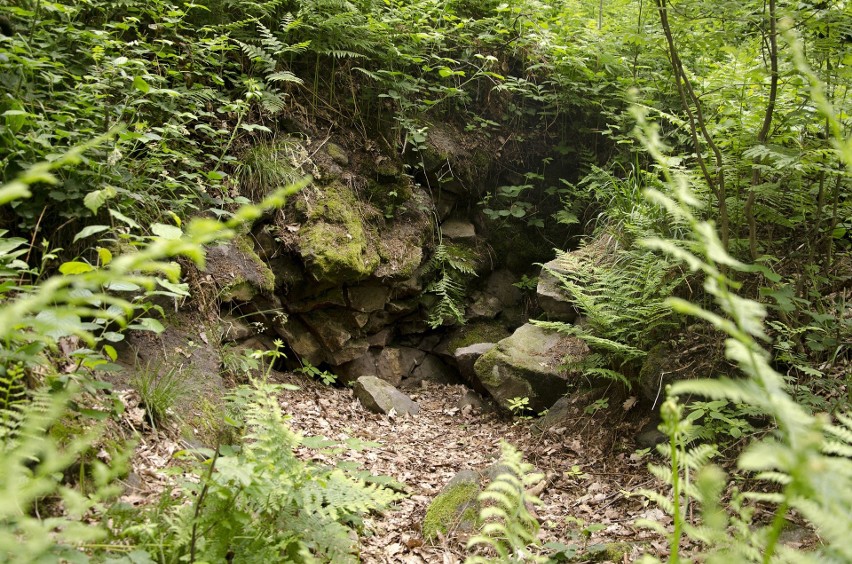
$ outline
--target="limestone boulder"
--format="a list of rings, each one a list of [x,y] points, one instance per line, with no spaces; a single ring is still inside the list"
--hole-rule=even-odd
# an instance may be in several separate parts
[[[487,392],[484,388],[475,373],[474,366],[477,360],[486,353],[495,347],[495,343],[479,343],[456,349],[454,356],[458,371],[463,380],[479,392]]]
[[[364,406],[373,412],[387,414],[392,411],[400,415],[406,414],[415,415],[420,411],[419,405],[406,395],[387,382],[375,376],[368,376],[357,378],[353,387],[355,395]]]
[[[590,354],[588,346],[579,338],[544,329],[531,324],[526,324],[517,329],[511,336],[503,340],[477,360],[474,366],[474,372],[480,383],[502,407],[506,407],[511,399],[517,397],[529,397],[529,406],[537,412],[548,408],[567,392],[571,375],[562,367],[566,360],[579,361]]]
[[[556,259],[543,265],[537,287],[537,298],[539,306],[549,319],[567,322],[572,322],[578,317],[578,311],[571,296],[564,288],[558,276],[566,274],[562,261]]]

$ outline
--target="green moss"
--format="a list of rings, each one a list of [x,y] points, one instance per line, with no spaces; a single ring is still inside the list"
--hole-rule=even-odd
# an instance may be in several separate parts
[[[324,188],[323,193],[308,213],[308,224],[301,230],[301,254],[315,278],[333,282],[367,277],[379,266],[380,258],[371,240],[376,239],[365,226],[358,213],[358,203],[351,191],[339,183],[334,183]]]
[[[238,249],[253,263],[261,277],[261,289],[265,292],[272,292],[275,287],[275,278],[274,274],[267,264],[258,256],[254,249],[254,244],[248,235],[240,235],[235,238],[234,242]]]
[[[480,343],[496,343],[510,335],[509,331],[501,324],[496,322],[482,322],[480,323],[472,323],[459,330],[456,334],[450,341],[448,346],[450,354],[454,354],[457,349]]]
[[[342,166],[345,166],[349,164],[349,158],[345,151],[339,145],[330,142],[325,145],[325,149],[328,155],[337,163]]]
[[[425,539],[430,540],[435,539],[439,533],[445,534],[466,525],[472,528],[478,520],[478,513],[476,507],[476,502],[480,489],[476,483],[470,482],[461,482],[451,487],[435,498],[428,508],[423,524],[422,532]]]

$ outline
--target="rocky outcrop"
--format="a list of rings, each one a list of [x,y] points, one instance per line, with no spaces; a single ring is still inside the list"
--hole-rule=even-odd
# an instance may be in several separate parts
[[[548,408],[568,391],[569,380],[572,375],[563,366],[566,361],[579,361],[589,354],[588,346],[579,338],[547,330],[527,323],[519,328],[509,337],[503,340],[477,360],[474,366],[475,374],[479,382],[501,406],[506,407],[511,399],[517,397],[529,397],[529,407],[538,413]]]
[[[399,415],[416,415],[420,410],[419,405],[406,395],[387,382],[374,376],[362,376],[356,380],[353,387],[355,395],[366,408],[377,413],[388,414],[393,412]]]

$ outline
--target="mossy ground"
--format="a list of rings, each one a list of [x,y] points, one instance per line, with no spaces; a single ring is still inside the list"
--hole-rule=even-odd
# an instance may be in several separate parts
[[[476,508],[477,498],[480,491],[478,484],[471,482],[463,482],[450,487],[443,493],[437,496],[428,508],[423,524],[423,535],[426,540],[432,540],[438,537],[438,533],[445,534],[457,529],[467,526],[473,528],[478,518],[478,512]]]

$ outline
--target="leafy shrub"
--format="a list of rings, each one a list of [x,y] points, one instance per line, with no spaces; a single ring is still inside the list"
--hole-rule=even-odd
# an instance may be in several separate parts
[[[537,497],[528,493],[527,489],[543,479],[543,475],[533,472],[534,467],[523,460],[522,454],[506,442],[501,444],[501,457],[496,467],[498,473],[478,498],[481,504],[480,519],[483,523],[481,533],[471,538],[468,543],[469,548],[480,546],[487,547],[494,551],[498,557],[470,556],[465,560],[465,564],[543,562],[547,560],[537,555],[535,548],[538,544],[537,534],[539,526],[538,522],[528,510],[527,505],[534,505],[542,503]]]
[[[746,378],[678,382],[669,388],[669,397],[662,409],[664,431],[669,435],[669,443],[660,449],[670,458],[669,468],[651,466],[652,471],[672,486],[670,499],[653,492],[645,492],[674,518],[674,530],[668,535],[672,561],[679,561],[683,534],[701,544],[701,558],[722,561],[849,561],[852,557],[852,522],[848,518],[852,505],[852,418],[838,414],[839,425],[830,423],[826,418],[813,415],[790,397],[782,376],[771,367],[769,355],[759,342],[766,339],[764,320],[767,310],[759,303],[736,295],[728,272],[749,272],[755,269],[729,256],[712,225],[695,217],[691,210],[698,203],[681,178],[672,177],[673,197],[650,191],[649,196],[692,230],[693,240],[688,249],[671,241],[653,238],[644,243],[669,254],[705,276],[704,290],[715,299],[718,311],[705,309],[676,297],[667,301],[677,311],[703,319],[727,334],[726,355],[741,368]],[[751,405],[777,423],[777,430],[769,437],[752,442],[737,459],[740,472],[754,473],[769,492],[750,492],[735,495],[729,510],[718,503],[727,481],[721,469],[707,464],[716,449],[708,444],[689,449],[685,443],[690,434],[690,421],[684,418],[676,397],[690,393]],[[790,510],[795,510],[812,524],[821,536],[822,544],[808,553],[778,543]],[[776,507],[769,523],[755,523],[744,503],[750,501],[765,501]],[[700,525],[688,522],[683,504],[685,497],[696,500],[703,511]],[[659,155],[659,149],[645,133],[644,141]],[[852,153],[847,145],[845,157],[852,163]],[[648,524],[662,532],[659,524]]]
[[[254,385],[240,387],[230,396],[231,412],[240,415],[231,423],[242,430],[243,445],[239,448],[223,447],[215,451],[199,451],[210,458],[193,466],[193,477],[183,483],[174,500],[166,493],[166,510],[148,512],[146,523],[127,529],[123,535],[147,548],[152,557],[162,562],[197,561],[221,562],[233,557],[246,562],[313,562],[318,561],[357,562],[357,543],[352,533],[363,526],[363,516],[372,511],[385,509],[400,496],[378,484],[369,484],[338,469],[305,462],[296,457],[293,449],[313,443],[290,429],[277,399],[281,387],[256,380]],[[326,449],[331,444],[323,440]]]

